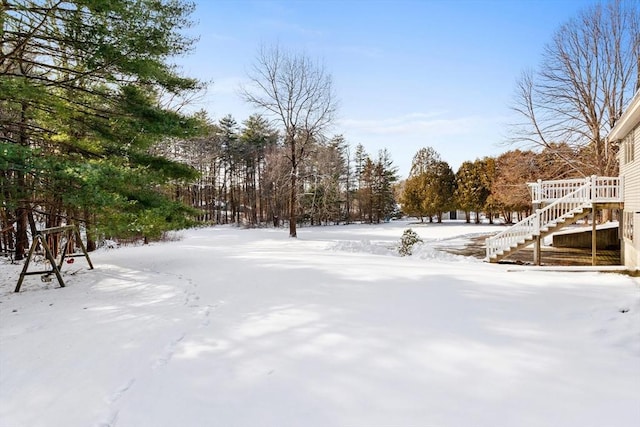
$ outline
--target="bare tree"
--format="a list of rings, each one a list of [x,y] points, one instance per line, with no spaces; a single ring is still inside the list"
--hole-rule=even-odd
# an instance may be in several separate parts
[[[525,72],[517,83],[516,96],[513,108],[520,116],[522,121],[513,125],[512,142],[549,148],[570,146],[572,150],[554,150],[555,155],[563,159],[572,170],[583,175],[593,174],[612,175],[617,173],[616,147],[608,143],[606,137],[622,113],[626,104],[640,86],[640,2],[636,0],[613,0],[605,5],[597,4],[587,9],[559,28],[550,43],[546,45],[541,64],[536,72]]]
[[[312,142],[322,139],[323,133],[333,119],[336,109],[336,105],[331,76],[319,65],[303,54],[297,55],[282,51],[277,47],[264,48],[260,50],[253,68],[249,75],[251,85],[240,90],[246,101],[263,110],[281,124],[284,129],[284,142],[287,148],[287,156],[290,166],[289,229],[290,237],[296,237],[296,211],[298,203],[298,193],[297,178],[299,166],[307,154]]]

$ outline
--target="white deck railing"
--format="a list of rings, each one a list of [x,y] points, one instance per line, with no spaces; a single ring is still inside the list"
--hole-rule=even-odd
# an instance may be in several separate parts
[[[586,208],[590,208],[595,203],[618,202],[622,201],[622,179],[617,177],[599,177],[593,176],[586,179],[559,181],[539,181],[530,185],[534,203],[551,202],[551,203],[539,209],[533,214],[509,228],[486,240],[486,249],[487,259],[502,253],[506,250],[530,240],[576,214]],[[555,201],[551,196],[556,196]]]
[[[609,203],[607,202],[615,203],[623,201],[623,192],[624,184],[623,177],[596,177],[592,177],[592,194],[591,198],[592,203]]]
[[[589,182],[595,193],[591,196],[591,202],[617,202],[621,201],[622,178],[618,177],[604,177],[592,176],[586,178],[576,179],[544,181],[540,180],[536,182],[527,184],[530,188],[533,203],[549,203],[564,197],[568,194],[583,186],[585,183]]]

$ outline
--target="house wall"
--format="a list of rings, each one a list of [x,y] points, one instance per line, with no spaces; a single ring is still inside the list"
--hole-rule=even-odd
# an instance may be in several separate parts
[[[623,253],[622,256],[626,266],[632,268],[640,269],[640,123],[637,123],[633,129],[621,140],[620,152],[619,156],[620,164],[620,176],[624,177],[624,188],[623,192],[624,208],[622,216],[623,221],[621,233],[623,236],[621,244]],[[633,149],[633,161],[626,160],[625,150]],[[632,239],[627,238],[630,231],[632,234]],[[624,147],[625,144],[632,144],[632,147]],[[631,224],[631,230],[628,229]]]

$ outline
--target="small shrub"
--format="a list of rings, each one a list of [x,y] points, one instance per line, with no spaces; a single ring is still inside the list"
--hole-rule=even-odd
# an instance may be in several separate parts
[[[418,243],[423,243],[422,239],[418,235],[416,232],[409,228],[404,231],[402,236],[400,242],[398,249],[400,256],[407,256],[412,255],[413,246]]]

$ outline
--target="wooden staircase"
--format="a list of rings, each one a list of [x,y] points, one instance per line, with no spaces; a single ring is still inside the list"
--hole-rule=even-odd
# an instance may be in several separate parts
[[[533,214],[492,237],[486,239],[486,261],[497,262],[568,225],[572,224],[588,215],[595,209],[599,207],[619,207],[622,202],[622,178],[614,177],[601,177],[594,176],[584,179],[580,179],[556,181],[540,181],[530,184],[534,206],[541,206]]]

